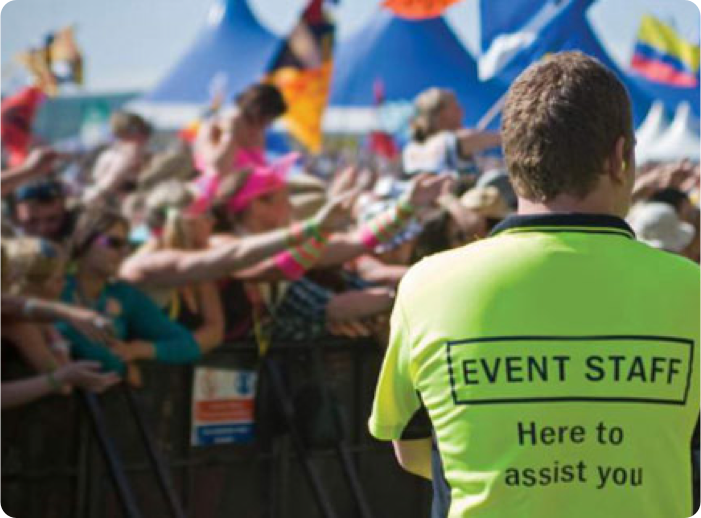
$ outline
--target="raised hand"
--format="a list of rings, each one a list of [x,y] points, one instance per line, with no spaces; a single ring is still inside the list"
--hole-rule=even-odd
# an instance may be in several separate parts
[[[348,228],[353,221],[352,216],[352,209],[360,192],[359,190],[355,189],[331,199],[324,207],[323,206],[314,217],[321,231],[326,232],[335,232],[342,231]]]
[[[58,162],[66,158],[66,156],[49,147],[38,147],[31,151],[22,165],[25,170],[31,171],[33,176],[42,176],[51,173]]]
[[[427,208],[433,205],[446,187],[452,180],[448,175],[438,175],[427,173],[422,173],[414,178],[411,182],[407,191],[404,195],[405,200],[412,206],[418,209]]]
[[[347,166],[336,174],[328,190],[328,196],[332,199],[342,195],[350,190],[355,188],[358,178],[359,170],[354,166]]]

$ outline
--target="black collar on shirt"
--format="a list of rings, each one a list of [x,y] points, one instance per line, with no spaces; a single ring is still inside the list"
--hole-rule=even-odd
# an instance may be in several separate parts
[[[494,227],[490,235],[494,235],[507,230],[512,230],[518,232],[575,232],[597,234],[608,234],[621,235],[635,240],[635,233],[623,219],[612,215],[579,213],[543,213],[545,214],[522,215],[511,215]]]

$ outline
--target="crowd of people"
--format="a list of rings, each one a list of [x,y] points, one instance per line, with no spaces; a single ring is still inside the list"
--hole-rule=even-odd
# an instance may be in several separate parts
[[[293,153],[272,158],[265,148],[266,131],[288,108],[276,87],[257,83],[242,93],[227,107],[201,120],[195,141],[185,142],[174,135],[167,146],[154,147],[152,125],[137,114],[121,111],[111,115],[112,142],[81,156],[67,155],[45,146],[33,147],[21,165],[2,170],[2,321],[3,359],[21,359],[36,374],[19,379],[2,379],[2,408],[21,405],[53,393],[69,394],[73,388],[102,391],[121,381],[140,386],[139,362],[194,363],[220,345],[253,338],[263,355],[274,340],[314,340],[329,336],[370,337],[385,345],[396,289],[406,270],[424,257],[487,237],[491,229],[517,208],[509,177],[499,159],[482,154],[501,145],[500,133],[462,128],[462,109],[452,92],[432,87],[417,97],[411,140],[397,164],[336,159],[332,175],[316,166],[321,162]],[[629,221],[641,241],[699,262],[699,164],[683,162],[641,165]]]

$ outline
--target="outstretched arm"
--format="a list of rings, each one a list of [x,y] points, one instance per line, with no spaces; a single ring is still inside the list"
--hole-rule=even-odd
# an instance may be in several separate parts
[[[43,147],[34,149],[23,163],[16,167],[3,171],[0,176],[1,182],[1,193],[3,197],[13,192],[23,184],[31,180],[50,173],[55,167],[58,161],[66,157],[48,147]]]
[[[169,288],[196,282],[214,280],[248,268],[269,258],[291,245],[301,244],[316,234],[321,235],[347,226],[354,197],[354,192],[331,201],[318,214],[303,224],[296,224],[291,227],[261,234],[245,236],[239,239],[220,240],[220,245],[208,250],[200,251],[165,250],[137,255],[127,260],[121,268],[120,276],[127,281],[145,286]]]
[[[467,129],[462,129],[457,132],[459,151],[462,156],[468,156],[486,149],[497,147],[501,145],[501,137],[500,133],[495,132],[471,130]]]

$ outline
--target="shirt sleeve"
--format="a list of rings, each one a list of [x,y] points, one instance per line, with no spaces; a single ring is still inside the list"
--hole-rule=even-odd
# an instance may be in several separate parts
[[[101,363],[103,372],[115,372],[121,375],[125,374],[126,370],[124,362],[118,357],[105,345],[91,341],[69,324],[64,322],[59,322],[54,325],[64,338],[70,342],[72,356],[76,358],[97,361]]]
[[[398,296],[392,313],[390,339],[378,381],[372,412],[369,422],[369,432],[376,438],[382,440],[400,440],[409,424],[417,414],[423,411],[423,406],[410,375],[410,357],[411,349],[410,330],[401,303],[401,296]]]
[[[104,344],[93,342],[67,322],[61,321],[55,324],[56,329],[60,332],[62,336],[70,342],[71,350],[71,355],[76,358],[97,361],[101,363],[103,372],[115,372],[123,376],[126,371],[126,367],[123,361],[117,356]],[[73,293],[75,282],[74,278],[68,277],[61,298],[62,301],[68,304],[75,304]]]
[[[126,319],[128,340],[145,340],[153,343],[156,351],[156,360],[164,363],[179,364],[191,363],[200,359],[201,353],[198,345],[190,331],[179,324],[168,319],[163,313],[144,293],[133,287],[124,284],[124,289],[128,290],[128,303],[124,305],[127,312]]]
[[[464,156],[461,151],[458,139],[457,134],[453,132],[445,132],[443,138],[445,147],[446,167],[451,170],[455,171],[462,174],[477,174],[478,172],[474,158],[472,155]]]

